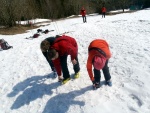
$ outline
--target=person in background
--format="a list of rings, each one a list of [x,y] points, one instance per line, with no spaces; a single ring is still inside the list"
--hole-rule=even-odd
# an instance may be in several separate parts
[[[81,14],[83,19],[83,23],[87,22],[86,17],[86,10],[83,8],[85,7],[83,7],[80,12],[80,14]]]
[[[108,43],[104,40],[100,39],[96,39],[94,40],[90,43],[90,44],[88,48],[88,53],[87,68],[88,73],[91,80],[93,84],[94,89],[95,88],[99,88],[100,86],[101,73],[100,70],[102,69],[106,83],[108,86],[112,86],[111,76],[109,72],[108,61],[110,59],[111,55],[109,48],[109,47]],[[94,67],[93,72],[94,70],[94,75],[93,77],[92,66]]]
[[[74,73],[75,71],[74,78],[78,78],[79,77],[79,73],[80,69],[77,54],[78,56],[78,47],[77,43],[75,39],[69,36],[63,35],[61,36],[55,40],[52,46],[50,46],[50,48],[48,52],[48,55],[49,59],[53,61],[54,65],[55,68],[59,77],[59,81],[62,81],[62,84],[64,84],[70,80],[70,76],[67,64],[67,58],[69,54],[71,57],[71,61],[73,65]],[[63,79],[61,80],[62,76],[61,78],[61,70],[63,74]]]
[[[105,19],[106,9],[103,5],[101,12],[102,12],[102,19],[104,17]]]
[[[47,57],[49,47],[53,44],[56,38],[60,36],[58,35],[55,36],[57,37],[50,37],[45,39],[41,42],[40,46],[42,53],[48,62],[50,66],[52,71],[54,72],[54,76],[57,77],[56,70],[55,69],[52,61],[48,59],[48,55]]]

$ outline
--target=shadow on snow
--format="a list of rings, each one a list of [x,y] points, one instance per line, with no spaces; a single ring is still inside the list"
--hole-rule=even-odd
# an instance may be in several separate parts
[[[55,96],[50,99],[47,103],[45,107],[43,112],[41,113],[66,113],[68,111],[69,107],[69,106],[74,105],[78,105],[80,107],[85,105],[85,102],[84,101],[80,101],[73,99],[76,97],[81,95],[85,93],[86,91],[91,90],[91,86],[87,86],[87,87],[77,90],[69,92],[70,93],[63,93]]]
[[[11,107],[12,111],[13,109],[17,109],[25,105],[25,104],[27,105],[31,102],[39,98],[41,98],[45,95],[52,95],[53,92],[52,89],[55,89],[60,86],[60,83],[57,82],[49,84],[45,84],[44,81],[46,81],[46,79],[52,78],[52,74],[48,74],[50,75],[40,76],[34,76],[25,80],[24,81],[17,84],[13,87],[13,91],[8,94],[7,96],[10,97],[14,97],[18,95],[18,96]],[[68,111],[70,105],[75,105],[84,106],[85,104],[85,102],[76,100],[74,100],[74,98],[81,95],[85,93],[86,91],[91,90],[91,86],[88,86],[79,90],[72,91],[68,93],[65,93],[59,94],[51,98],[47,103],[43,111],[43,113],[63,113],[67,111]]]
[[[56,88],[60,85],[59,84],[58,82],[49,84],[46,84],[43,82],[47,80],[45,79],[48,79],[53,75],[51,74],[43,76],[34,76],[25,80],[24,81],[17,84],[13,87],[13,91],[6,96],[11,97],[13,97],[17,95],[19,95],[11,107],[11,109],[17,109],[26,104],[28,105],[30,102],[36,100],[38,98],[42,98],[43,95],[51,95],[52,93],[52,91],[51,90]]]

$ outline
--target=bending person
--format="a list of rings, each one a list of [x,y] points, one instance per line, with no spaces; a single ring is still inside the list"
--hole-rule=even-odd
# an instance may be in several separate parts
[[[54,37],[50,37],[45,39],[41,42],[40,46],[42,53],[46,59],[50,66],[52,71],[53,71],[56,78],[57,74],[55,73],[56,71],[54,67],[54,65],[52,61],[48,59],[48,55],[46,54],[48,54],[48,50],[52,44],[53,44],[55,40],[58,36]]]
[[[73,65],[73,68],[75,73],[74,78],[78,78],[79,77],[79,73],[80,69],[77,55],[78,53],[78,46],[76,40],[74,38],[64,35],[60,37],[55,40],[53,45],[50,48],[48,54],[49,59],[53,61],[54,65],[55,68],[59,77],[59,81],[61,81],[61,70],[63,74],[62,84],[64,84],[68,81],[70,80],[70,75],[67,64],[67,58],[69,54],[71,57],[71,61]]]
[[[87,70],[90,78],[92,82],[94,87],[97,88],[101,87],[100,86],[101,73],[100,70],[104,71],[103,72],[106,83],[108,86],[112,86],[111,77],[110,73],[109,72],[108,61],[111,56],[111,53],[110,52],[108,43],[104,40],[100,39],[95,39],[97,40],[93,40],[90,44],[88,48],[88,52],[89,52],[88,56],[87,65]],[[94,68],[94,76],[92,70],[92,69],[92,65]]]

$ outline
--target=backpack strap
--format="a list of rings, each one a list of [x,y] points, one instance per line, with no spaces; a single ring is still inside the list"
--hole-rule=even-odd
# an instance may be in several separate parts
[[[55,39],[54,43],[57,43],[63,40],[66,41],[68,40],[63,38],[62,39],[56,40]],[[57,38],[59,38],[58,36]]]
[[[106,53],[102,50],[100,48],[92,47],[91,49],[90,47],[88,51],[95,50],[96,50],[106,58]]]

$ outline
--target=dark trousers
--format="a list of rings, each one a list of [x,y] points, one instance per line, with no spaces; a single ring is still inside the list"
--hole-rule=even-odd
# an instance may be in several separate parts
[[[50,60],[48,60],[48,62],[50,66],[52,71],[55,71],[54,65],[52,61]]]
[[[102,13],[102,19],[104,17],[105,19],[105,12]]]
[[[65,56],[61,56],[60,59],[61,66],[63,75],[64,80],[65,79],[70,77],[70,76],[67,64],[67,59],[68,55],[63,55]],[[76,58],[77,64],[73,65],[74,72],[77,73],[80,71],[80,67],[79,64],[78,59],[76,56],[75,60]]]
[[[48,59],[48,55],[47,54],[49,53],[45,52],[42,52],[48,62],[50,66],[52,71],[55,71],[54,65],[52,61]]]
[[[84,24],[86,21],[86,16],[82,16]]]
[[[105,80],[107,81],[111,79],[110,73],[109,73],[108,60],[107,60],[105,64],[105,65],[102,70],[104,75]],[[101,73],[100,70],[98,70],[94,68],[94,77],[96,82],[100,82],[101,77]]]

